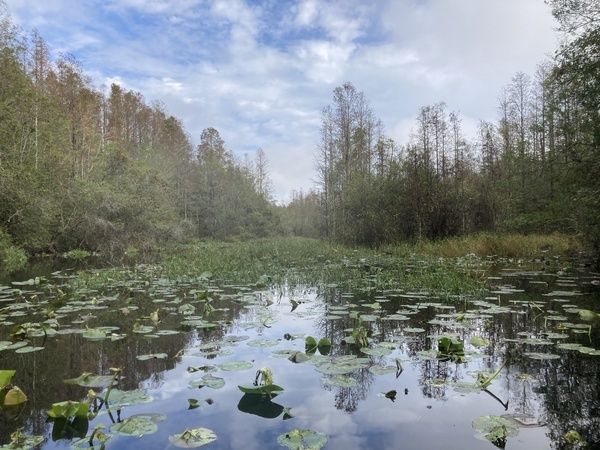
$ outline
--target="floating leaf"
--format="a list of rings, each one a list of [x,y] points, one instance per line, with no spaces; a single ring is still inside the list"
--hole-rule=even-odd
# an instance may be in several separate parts
[[[321,378],[321,381],[326,385],[341,387],[356,387],[358,384],[355,378],[345,375],[337,375],[330,378]]]
[[[325,434],[307,429],[302,430],[295,429],[287,433],[283,434],[278,437],[277,442],[282,446],[288,447],[289,449],[300,450],[318,450],[325,446],[328,440],[327,436]]]
[[[128,406],[139,403],[144,403],[152,401],[152,397],[146,395],[146,390],[142,389],[137,389],[130,391],[124,391],[117,389],[112,389],[107,400],[113,407],[118,406]]]
[[[239,389],[246,394],[252,394],[267,395],[272,396],[277,395],[285,390],[281,387],[273,384],[267,384],[269,385],[255,386],[238,386]]]
[[[524,357],[525,356],[532,359],[541,360],[560,359],[560,355],[553,354],[549,353],[545,353],[527,352],[529,353],[524,353]]]
[[[296,363],[300,363],[308,361],[311,357],[302,352],[296,351],[290,355],[288,359],[293,362]]]
[[[214,377],[211,373],[203,376],[201,380],[191,381],[188,385],[188,387],[193,389],[200,388],[205,386],[209,387],[213,389],[218,389],[222,388],[225,384],[224,378]]]
[[[106,339],[108,336],[106,332],[101,330],[95,329],[88,329],[82,333],[82,337],[86,339],[93,340],[99,340]]]
[[[108,387],[115,378],[114,376],[110,375],[97,375],[90,373],[83,373],[80,377],[71,379],[64,380],[65,383],[70,384],[74,384],[85,387],[90,387],[103,388]]]
[[[154,354],[138,355],[137,358],[138,360],[143,361],[153,359],[165,359],[169,356],[165,353],[156,353]]]
[[[15,350],[15,353],[21,353],[19,354],[28,353],[39,351],[44,349],[44,347],[38,347],[28,346],[24,346],[26,347],[22,347]]]
[[[259,340],[254,340],[247,342],[247,345],[253,347],[269,347],[276,346],[280,343],[276,340],[261,339]]]
[[[599,318],[599,315],[593,311],[589,310],[580,310],[579,313],[579,317],[583,320],[587,320],[589,321],[594,320]]]
[[[471,346],[472,345],[478,347],[484,347],[490,345],[491,341],[480,336],[475,336],[470,339]]]
[[[48,416],[55,419],[60,418],[70,419],[72,416],[84,417],[87,419],[89,404],[85,402],[64,401],[52,404],[52,409],[49,411],[47,411]]]
[[[146,434],[154,434],[158,429],[157,424],[152,420],[142,417],[131,417],[123,420],[122,422],[111,425],[110,430],[113,433],[119,435],[133,436],[140,437]]]
[[[195,409],[200,407],[199,403],[197,399],[190,398],[189,400],[188,398],[188,405],[189,403],[188,410],[190,410]]]
[[[236,371],[245,370],[253,367],[253,363],[246,361],[230,361],[232,362],[228,362],[220,364],[218,366],[221,370],[230,371]]]
[[[169,441],[178,448],[196,448],[211,443],[217,439],[217,435],[210,429],[199,427],[200,428],[186,429],[183,433],[169,436]]]
[[[476,435],[477,438],[487,440],[500,448],[504,448],[507,437],[513,437],[519,435],[519,430],[516,424],[512,421],[502,417],[490,415],[476,418],[472,423],[472,427],[482,434]]]
[[[376,365],[369,367],[369,371],[375,375],[383,375],[391,373],[397,373],[399,369],[396,367],[391,366],[383,367]]]
[[[392,349],[381,347],[377,347],[379,348],[361,348],[360,351],[365,354],[372,356],[386,356],[391,354],[392,353]]]

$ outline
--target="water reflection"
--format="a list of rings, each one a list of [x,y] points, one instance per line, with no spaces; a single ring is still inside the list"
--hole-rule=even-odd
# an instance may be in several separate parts
[[[455,448],[473,449],[494,446],[476,440],[470,423],[480,415],[508,415],[521,421],[519,436],[508,439],[507,449],[564,448],[564,433],[576,429],[593,449],[600,446],[599,356],[586,355],[574,349],[558,348],[555,343],[562,342],[600,349],[598,326],[557,330],[559,323],[576,322],[574,306],[594,310],[600,297],[588,274],[572,272],[568,278],[541,272],[500,271],[488,298],[458,299],[448,303],[428,296],[401,292],[345,292],[337,288],[254,290],[246,286],[201,286],[210,291],[212,310],[197,295],[199,285],[190,282],[170,285],[156,279],[146,285],[107,287],[73,297],[67,303],[96,297],[96,307],[58,314],[62,333],[50,338],[33,338],[34,345],[44,345],[44,350],[23,355],[10,350],[0,351],[0,368],[18,371],[13,381],[27,393],[29,400],[21,411],[0,411],[0,443],[8,443],[11,433],[21,426],[27,434],[47,435],[44,448],[64,448],[65,441],[52,442],[45,411],[57,401],[83,399],[89,389],[62,382],[86,372],[108,374],[113,366],[123,368],[122,390],[146,389],[154,402],[125,408],[117,416],[100,415],[90,423],[90,429],[100,423],[109,424],[138,413],[159,413],[167,415],[155,434],[132,441],[121,437],[110,438],[107,448],[165,448],[168,436],[199,425],[214,430],[218,437],[211,448],[278,449],[277,436],[294,428],[321,431],[329,436],[328,448],[435,448],[450,441]],[[24,293],[16,297],[5,290],[0,297],[0,308],[5,308],[0,340],[9,340],[13,322],[42,322],[48,318],[41,303],[59,301],[57,290],[48,286],[23,287]],[[329,361],[353,357],[369,363],[343,374],[355,380],[350,386],[330,384],[336,373],[321,373],[319,365],[291,362],[273,351],[305,352],[304,336],[330,339]],[[285,391],[275,398],[252,398],[236,389],[238,385],[250,385],[259,367],[269,367]],[[436,358],[437,336],[450,333],[466,345],[467,361],[457,363]],[[105,326],[116,327],[125,339],[92,341],[83,338],[81,333],[65,333],[70,329],[96,328]],[[367,355],[351,340],[352,333],[361,326],[374,349],[391,345],[389,354]],[[465,390],[466,382],[473,386],[480,372],[495,372],[505,362],[505,367],[486,390]],[[160,312],[159,330],[178,332],[174,334],[134,333],[136,325],[148,325],[151,312]],[[224,388],[189,386],[214,369],[225,382]],[[229,372],[218,366],[233,361],[251,362],[251,369]],[[476,347],[469,343],[475,335],[491,341],[488,347]],[[275,341],[275,347],[251,347],[249,341]],[[140,360],[138,356],[165,352],[168,358]],[[197,399],[201,407],[188,411],[188,398]],[[550,351],[559,359],[538,359]],[[381,376],[373,367],[393,369]],[[385,394],[394,390],[398,393],[393,402]],[[291,417],[285,417],[284,408],[291,408]],[[16,311],[26,312],[23,316],[10,315]]]

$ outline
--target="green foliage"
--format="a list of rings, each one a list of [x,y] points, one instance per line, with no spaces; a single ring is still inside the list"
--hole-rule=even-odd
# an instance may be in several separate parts
[[[312,355],[318,350],[321,355],[328,355],[331,349],[331,342],[327,337],[322,338],[317,342],[312,336],[308,336],[305,340],[305,351],[307,355]]]
[[[465,358],[464,349],[463,343],[452,337],[442,337],[438,339],[438,359],[446,360],[450,360],[457,363],[464,362]]]
[[[5,231],[0,228],[0,271],[3,270],[10,272],[23,268],[27,264],[28,259],[24,251],[13,244],[10,237]]]

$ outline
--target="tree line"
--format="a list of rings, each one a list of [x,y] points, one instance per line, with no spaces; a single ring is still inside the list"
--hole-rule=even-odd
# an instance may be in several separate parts
[[[287,208],[298,233],[329,238],[338,242],[376,246],[401,240],[435,239],[483,231],[507,231],[523,233],[565,232],[580,235],[595,247],[597,254],[600,247],[600,3],[580,0],[550,0],[550,5],[564,32],[564,40],[553,59],[539,64],[533,77],[519,71],[498,95],[497,122],[479,121],[476,138],[465,139],[459,114],[449,110],[443,102],[421,108],[416,115],[415,125],[408,143],[400,145],[385,135],[383,127],[364,94],[348,82],[334,90],[332,103],[323,109],[320,141],[317,150],[318,186],[307,193],[295,191]]]
[[[26,34],[12,23],[5,3],[0,0],[0,249],[14,247],[35,251],[63,251],[76,248],[91,250],[123,250],[129,246],[148,248],[159,242],[170,240],[181,242],[204,238],[258,237],[279,233],[280,223],[272,203],[267,161],[263,150],[256,151],[256,157],[237,160],[226,147],[217,130],[209,127],[202,132],[199,145],[195,146],[179,120],[168,113],[159,101],[147,102],[139,92],[127,90],[116,84],[99,88],[93,85],[80,63],[71,55],[63,55],[56,61],[50,59],[48,46],[37,31]]]

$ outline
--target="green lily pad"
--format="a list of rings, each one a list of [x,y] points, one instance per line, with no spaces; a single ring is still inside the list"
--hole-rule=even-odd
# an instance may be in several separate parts
[[[379,348],[361,348],[360,351],[365,354],[372,356],[386,356],[391,354],[392,353],[392,349],[381,347],[377,347]]]
[[[329,378],[325,377],[320,380],[326,385],[341,387],[355,387],[359,385],[355,378],[345,375],[337,375]]]
[[[411,327],[406,327],[408,328],[404,328],[404,332],[409,333],[421,333],[426,331],[425,329],[416,327],[415,328]]]
[[[70,419],[72,416],[83,417],[87,418],[89,406],[87,402],[81,402],[65,401],[52,404],[51,410],[47,411],[48,416],[55,419],[60,418]]]
[[[152,420],[142,417],[131,417],[125,419],[121,422],[113,424],[110,428],[111,433],[119,435],[132,436],[140,437],[147,434],[154,434],[158,429],[157,424]]]
[[[318,450],[324,447],[328,440],[327,436],[325,434],[307,429],[303,430],[295,429],[287,433],[282,434],[277,438],[277,442],[282,446],[295,450]]]
[[[250,394],[269,395],[269,396],[276,395],[284,391],[284,388],[273,384],[257,386],[237,386],[241,391],[246,394]]]
[[[247,342],[247,345],[253,347],[269,347],[276,346],[280,343],[276,340],[262,339],[258,340],[254,340]]]
[[[149,360],[154,359],[165,359],[169,356],[165,353],[156,353],[154,354],[138,355],[136,358],[141,361]]]
[[[579,317],[583,320],[587,320],[589,321],[594,320],[599,318],[599,315],[593,311],[589,310],[580,310],[579,313]]]
[[[199,388],[206,386],[214,389],[218,389],[222,388],[225,384],[225,380],[222,378],[216,377],[211,374],[208,374],[203,376],[200,380],[191,381],[187,386],[192,389]]]
[[[80,377],[71,379],[64,380],[65,383],[70,384],[74,384],[85,387],[90,387],[103,388],[108,387],[113,380],[114,380],[114,376],[110,375],[97,375],[90,373],[83,373]]]
[[[246,361],[233,361],[224,363],[217,365],[221,370],[230,371],[238,371],[245,370],[249,369],[253,367],[253,363]]]
[[[108,334],[104,331],[96,329],[88,329],[82,333],[83,338],[90,340],[102,340],[107,338]]]
[[[491,341],[480,336],[475,336],[470,339],[471,346],[472,345],[478,347],[485,347],[489,345],[490,345]]]
[[[487,440],[503,449],[507,437],[513,437],[519,434],[518,426],[511,420],[498,416],[489,415],[476,418],[472,423],[472,427],[480,433],[476,436],[478,439]]]
[[[399,368],[391,366],[383,367],[376,365],[369,367],[369,371],[375,375],[383,375],[391,373],[397,373]]]
[[[560,359],[560,355],[559,355],[548,353],[527,352],[529,353],[524,353],[524,357],[525,356],[532,359],[541,360]]]
[[[117,389],[112,389],[109,394],[108,402],[113,408],[117,406],[129,406],[135,404],[148,402],[152,401],[152,397],[146,395],[146,389],[137,389],[130,391],[124,391]]]
[[[169,436],[169,441],[175,446],[181,448],[196,448],[211,443],[217,439],[217,435],[210,429],[199,427],[200,428],[186,429],[183,433]]]

